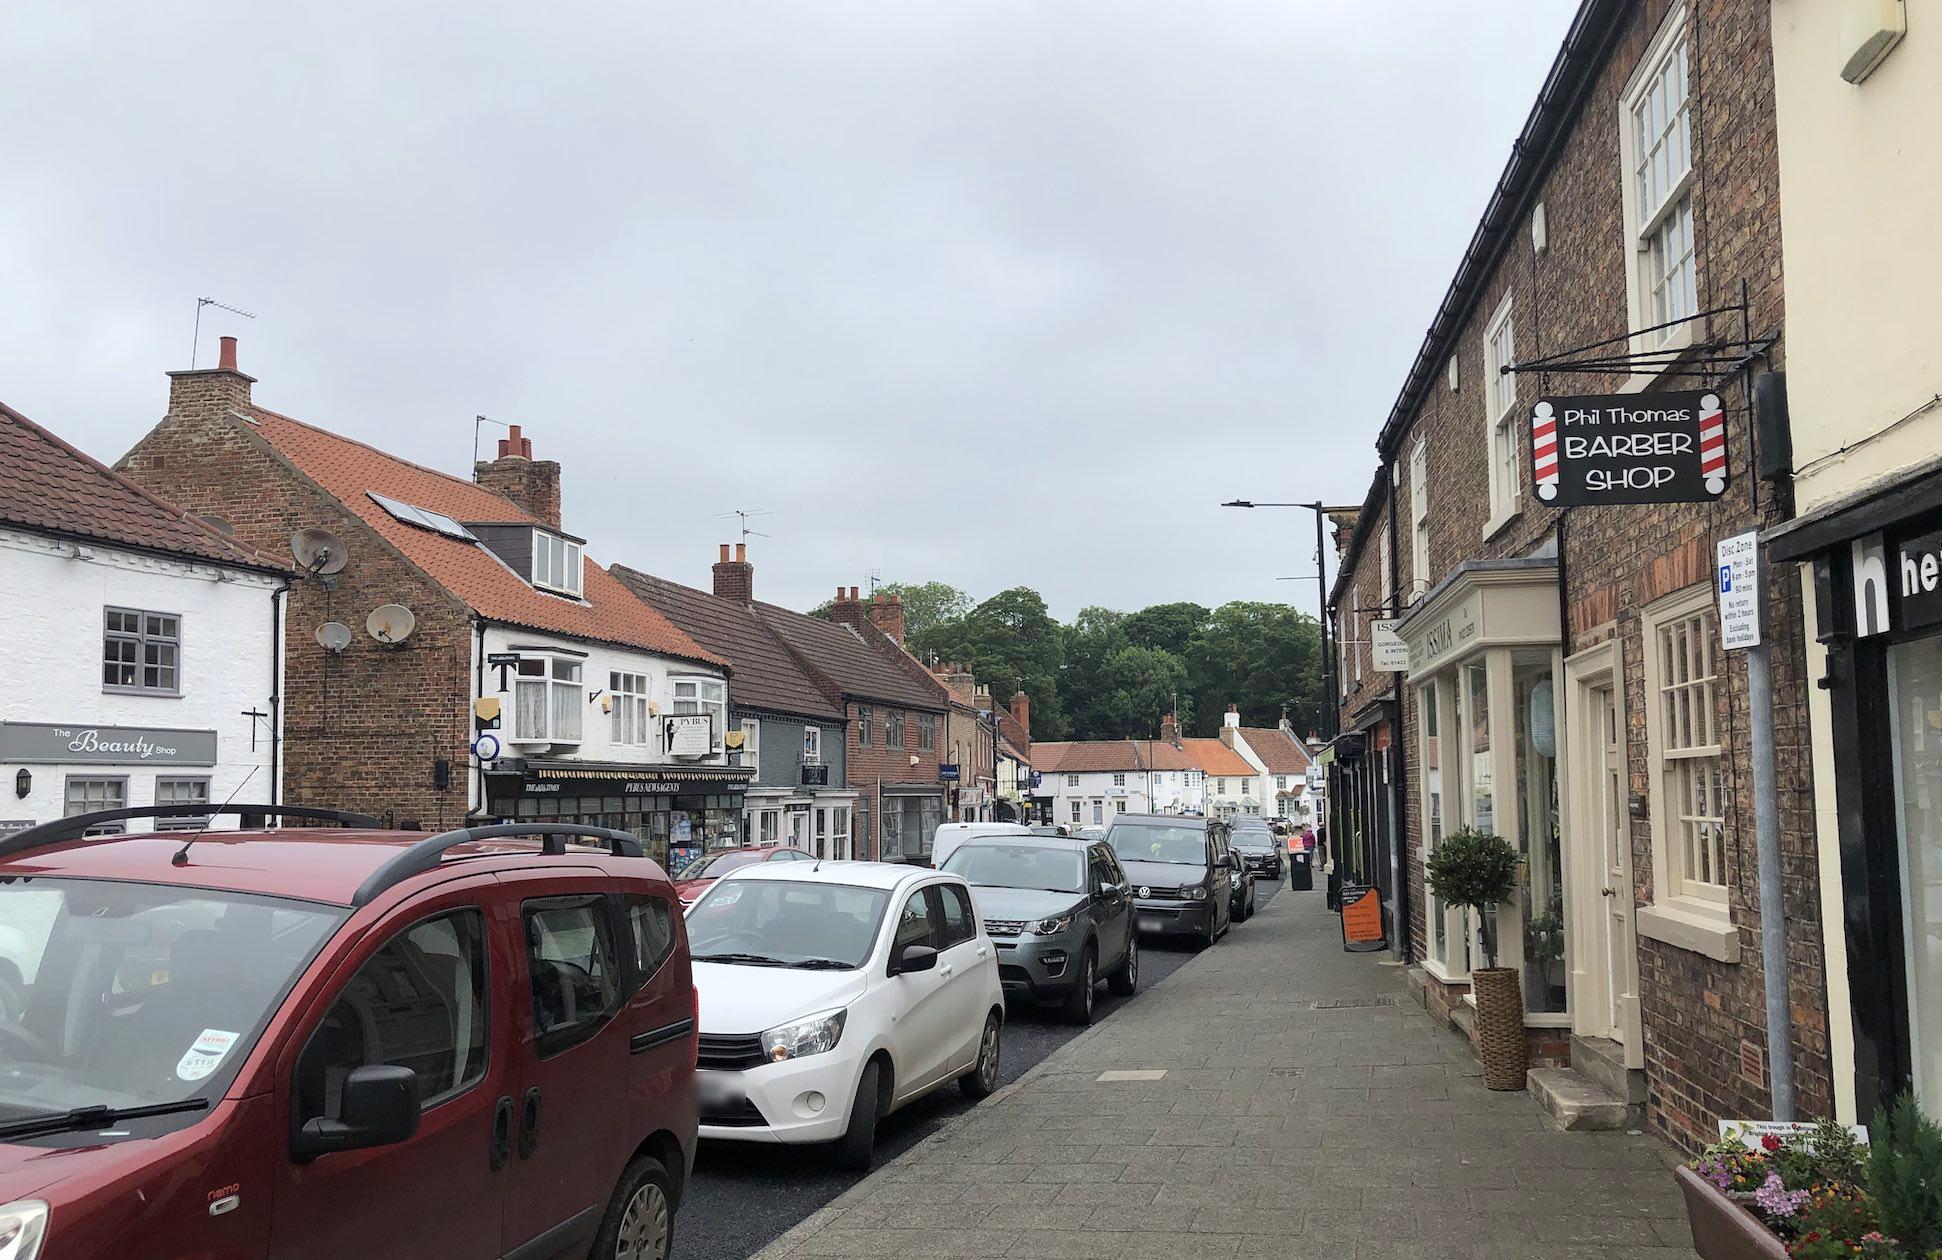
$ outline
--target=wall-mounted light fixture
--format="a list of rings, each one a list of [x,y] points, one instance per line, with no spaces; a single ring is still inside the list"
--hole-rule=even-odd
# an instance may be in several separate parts
[[[32,776],[28,769],[22,768],[16,775],[15,785],[17,797],[24,798],[30,793],[32,785]]]

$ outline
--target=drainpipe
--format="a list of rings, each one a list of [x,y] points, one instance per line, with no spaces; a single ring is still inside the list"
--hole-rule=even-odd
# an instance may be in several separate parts
[[[1392,764],[1391,783],[1391,807],[1393,820],[1391,861],[1395,892],[1395,916],[1400,960],[1405,963],[1413,962],[1413,944],[1409,929],[1411,906],[1409,884],[1406,877],[1407,847],[1406,806],[1407,798],[1403,690],[1403,674],[1392,674],[1392,694],[1394,718],[1389,756]],[[1400,589],[1400,548],[1394,468],[1392,464],[1386,471],[1388,496],[1389,584],[1392,606],[1384,610],[1385,615],[1393,618]]]
[[[271,642],[270,741],[270,766],[267,805],[279,804],[280,736],[280,703],[282,659],[281,648],[283,601],[290,588],[287,578],[271,591]]]
[[[486,802],[484,790],[483,766],[476,763],[476,758],[468,756],[468,812],[471,817],[484,817]],[[483,646],[483,623],[474,621],[473,649],[475,670],[474,700],[483,696],[484,651]],[[472,705],[468,702],[465,723],[466,734],[470,736],[473,728]]]

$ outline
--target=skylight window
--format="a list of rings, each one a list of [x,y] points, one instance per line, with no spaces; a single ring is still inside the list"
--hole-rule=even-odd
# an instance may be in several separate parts
[[[450,537],[467,541],[477,541],[476,537],[455,519],[441,513],[412,505],[372,492],[367,492],[369,498],[397,520]]]

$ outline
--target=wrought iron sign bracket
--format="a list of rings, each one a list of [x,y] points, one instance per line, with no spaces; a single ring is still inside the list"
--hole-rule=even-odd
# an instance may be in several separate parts
[[[1649,374],[1658,377],[1716,380],[1746,369],[1752,362],[1766,358],[1779,339],[1771,334],[1756,338],[1750,331],[1750,306],[1747,283],[1742,279],[1738,302],[1501,367],[1502,374],[1524,373]],[[1739,336],[1734,339],[1719,338],[1678,347],[1643,350],[1630,349],[1636,338],[1725,315],[1739,316]]]

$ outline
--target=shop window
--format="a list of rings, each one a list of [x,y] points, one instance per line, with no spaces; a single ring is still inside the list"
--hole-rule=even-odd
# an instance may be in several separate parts
[[[1490,479],[1489,484],[1490,519],[1484,532],[1487,538],[1516,513],[1519,483],[1515,376],[1500,370],[1515,362],[1515,344],[1511,297],[1506,296],[1484,331],[1485,371],[1483,386],[1488,437]]]
[[[1910,1061],[1914,1066],[1914,1088],[1932,1115],[1942,1108],[1942,797],[1935,788],[1942,775],[1942,637],[1932,635],[1888,649],[1888,687],[1892,702],[1892,754],[1901,848],[1901,878]]]
[[[610,739],[613,744],[623,746],[639,746],[647,743],[650,728],[648,721],[648,683],[646,675],[624,672],[610,672],[609,690],[613,700],[613,707],[610,717]]]
[[[1640,63],[1625,94],[1620,118],[1624,217],[1636,260],[1626,278],[1632,328],[1641,330],[1633,340],[1640,351],[1674,349],[1691,341],[1696,333],[1690,323],[1668,324],[1697,314],[1688,36],[1684,5],[1671,11]]]
[[[1737,958],[1738,940],[1727,906],[1726,771],[1718,711],[1718,650],[1714,591],[1706,584],[1671,596],[1644,610],[1643,630],[1655,902],[1639,911],[1639,932],[1727,961]]]
[[[103,682],[105,690],[180,695],[180,618],[173,614],[109,607],[104,614],[103,659]]]
[[[523,657],[514,668],[514,742],[579,743],[582,737],[582,715],[584,704],[581,690],[582,662],[562,657]]]
[[[210,780],[206,777],[158,777],[155,784],[155,805],[164,806],[208,807],[210,803]],[[155,819],[154,826],[156,830],[197,830],[209,825],[211,819],[207,813],[196,815],[183,815]]]
[[[65,781],[64,816],[69,817],[99,811],[127,808],[127,779],[123,777],[70,777]],[[126,828],[124,823],[116,821],[89,828],[84,834],[91,836],[122,834]]]
[[[1515,651],[1511,658],[1517,829],[1517,841],[1524,860],[1520,904],[1523,926],[1523,964],[1521,969],[1527,1012],[1554,1014],[1567,1012],[1567,953],[1556,769],[1557,739],[1555,692],[1550,651]]]
[[[1119,799],[1114,802],[1116,812],[1122,814],[1127,813],[1127,802],[1123,799]]]
[[[1420,689],[1418,708],[1418,755],[1423,795],[1422,810],[1425,858],[1435,852],[1445,833],[1443,784],[1439,722],[1439,683],[1432,681]],[[1430,960],[1449,969],[1450,907],[1426,885],[1426,911],[1427,947]]]
[[[758,843],[764,846],[773,846],[778,843],[779,833],[779,812],[774,810],[761,810],[759,814],[759,826]]]

